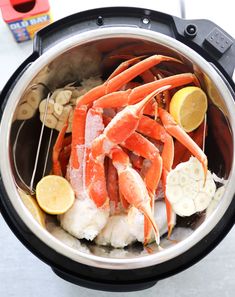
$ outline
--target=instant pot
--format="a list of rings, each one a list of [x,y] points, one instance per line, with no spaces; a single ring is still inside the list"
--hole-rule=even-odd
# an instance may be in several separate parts
[[[34,40],[33,52],[14,73],[1,92],[0,161],[0,210],[8,225],[20,241],[35,255],[50,266],[57,275],[73,283],[94,289],[116,291],[127,291],[143,289],[154,285],[157,281],[175,274],[189,267],[207,255],[225,236],[233,226],[235,215],[235,169],[234,160],[235,110],[234,97],[235,86],[232,78],[235,66],[235,46],[234,39],[218,26],[207,20],[187,20],[147,9],[128,7],[114,7],[91,10],[75,14],[60,20],[39,31]],[[16,119],[17,110],[25,92],[37,84],[43,88],[42,99],[52,90],[74,81],[81,75],[89,77],[94,69],[102,71],[104,78],[108,71],[102,64],[102,59],[93,61],[95,54],[104,57],[120,48],[126,48],[125,54],[140,56],[154,54],[170,55],[183,61],[187,68],[197,76],[210,101],[208,112],[208,135],[206,139],[206,153],[208,157],[210,169],[226,182],[226,189],[220,203],[210,216],[206,219],[203,213],[189,218],[178,220],[172,235],[178,243],[163,238],[161,250],[153,243],[150,253],[137,244],[125,249],[114,249],[106,247],[100,247],[88,242],[74,240],[79,244],[69,244],[38,224],[24,206],[17,191],[18,186],[27,192],[27,185],[34,185],[44,174],[48,174],[50,169],[50,160],[45,168],[45,157],[51,154],[48,144],[50,137],[52,144],[55,139],[56,133],[52,135],[50,129],[45,129],[41,134],[41,123],[37,112],[30,120],[20,121]],[[77,69],[77,59],[80,55],[84,57],[79,65],[81,69]],[[57,223],[50,218],[50,226]],[[41,136],[40,150],[38,150],[38,143]],[[95,66],[89,70],[87,64]],[[35,170],[35,159],[38,165]]]

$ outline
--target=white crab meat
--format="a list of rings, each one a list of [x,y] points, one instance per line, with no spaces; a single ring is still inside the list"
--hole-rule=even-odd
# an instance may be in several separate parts
[[[136,240],[143,243],[144,241],[144,216],[137,208],[133,207],[129,210],[128,215],[128,222],[129,228],[131,233],[135,236]],[[164,235],[168,230],[167,224],[166,207],[165,202],[161,201],[157,201],[155,202],[154,211],[154,215],[155,221],[159,229],[160,236]],[[151,238],[151,242],[155,241],[154,233],[152,232]],[[174,214],[173,220],[173,224],[175,224],[176,220],[176,215]]]
[[[96,238],[95,240],[96,244],[106,246],[106,245],[110,245],[116,248],[122,248],[132,243],[136,240],[135,236],[130,232],[130,229],[127,220],[127,215],[125,214],[119,214],[121,215],[116,215],[110,216],[107,223],[103,229]]]
[[[116,248],[122,248],[136,241],[144,243],[144,216],[136,207],[131,207],[127,214],[122,214],[118,215],[110,216],[107,223],[104,228],[95,239],[96,244],[105,246],[110,245]],[[160,235],[161,236],[166,233],[168,229],[167,226],[166,207],[164,201],[155,201],[155,208],[154,217],[159,229]],[[152,243],[155,239],[153,232],[152,231],[151,239]],[[176,220],[176,216],[174,214],[174,225]]]
[[[221,187],[217,189],[213,198],[206,210],[206,218],[208,218],[216,208],[219,203],[221,200],[225,190],[225,186],[221,186]]]
[[[62,228],[68,232],[72,235],[80,239],[93,240],[99,233],[103,228],[107,222],[109,215],[109,209],[98,208],[93,201],[87,197],[84,199],[76,199],[72,207],[64,214],[58,217]]]
[[[177,215],[184,217],[185,216],[190,216],[196,212],[200,212],[206,209],[209,205],[211,201],[214,196],[216,190],[216,186],[214,180],[210,171],[208,169],[205,185],[204,182],[204,173],[203,168],[201,164],[195,157],[191,157],[189,161],[181,163],[173,170],[168,174],[166,186],[166,193],[167,197],[171,204],[173,209]]]

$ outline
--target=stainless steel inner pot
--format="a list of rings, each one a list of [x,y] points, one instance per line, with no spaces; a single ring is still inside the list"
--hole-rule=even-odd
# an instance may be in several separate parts
[[[235,125],[234,121],[235,107],[231,93],[222,78],[212,66],[203,58],[190,48],[174,39],[158,33],[132,27],[116,27],[111,29],[105,28],[93,30],[76,35],[61,42],[47,51],[28,67],[17,82],[12,90],[4,110],[0,132],[1,138],[0,149],[1,153],[0,166],[3,182],[10,200],[16,211],[28,228],[44,243],[59,253],[75,261],[95,267],[113,269],[129,269],[146,267],[165,262],[185,252],[205,237],[221,219],[232,201],[235,190],[235,185],[232,181],[235,177],[233,157],[234,153],[234,133]],[[38,143],[40,135],[41,124],[38,113],[31,119],[24,122],[15,120],[15,115],[23,96],[32,85],[39,83],[46,85],[42,99],[46,96],[48,89],[53,90],[68,83],[104,71],[101,66],[101,58],[112,50],[122,45],[127,45],[133,43],[138,44],[138,55],[147,54],[141,51],[141,46],[150,48],[148,53],[169,55],[181,59],[191,71],[195,73],[210,98],[210,104],[208,114],[208,135],[206,143],[206,151],[209,161],[209,168],[220,177],[227,179],[226,188],[223,198],[211,216],[205,220],[203,214],[184,220],[179,221],[173,232],[173,237],[178,243],[173,242],[163,238],[161,244],[164,249],[159,250],[155,244],[151,245],[153,252],[150,254],[139,245],[136,245],[126,249],[116,249],[101,247],[82,241],[80,245],[78,240],[68,235],[66,239],[61,242],[59,231],[51,235],[50,230],[57,223],[54,219],[48,217],[48,230],[43,229],[33,218],[22,203],[17,190],[18,186],[26,190],[25,184],[29,185],[32,177]],[[43,173],[45,156],[46,155],[50,130],[45,129],[37,168],[33,185],[39,180]],[[50,160],[45,170],[48,175],[50,168]],[[53,141],[57,132],[53,132]]]

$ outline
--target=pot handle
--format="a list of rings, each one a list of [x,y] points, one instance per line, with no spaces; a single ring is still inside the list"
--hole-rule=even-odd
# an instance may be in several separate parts
[[[157,281],[156,280],[145,282],[136,282],[132,283],[130,282],[126,283],[114,282],[101,282],[97,280],[91,280],[82,278],[76,275],[70,274],[64,271],[62,271],[57,268],[52,267],[52,269],[56,275],[65,280],[71,283],[87,288],[95,290],[105,291],[112,292],[130,292],[144,290],[148,289],[156,285]]]
[[[38,56],[36,52],[33,52],[18,68],[12,75],[7,82],[3,89],[1,90],[0,95],[0,121],[5,107],[5,105],[6,103],[10,94],[16,83],[31,64],[33,62],[38,58]]]
[[[175,31],[176,39],[186,44],[190,47],[196,51],[202,56],[209,62],[213,63],[223,74],[227,79],[231,80],[234,74],[235,66],[235,41],[233,37],[232,37],[221,28],[214,23],[208,20],[201,19],[191,20],[182,19],[177,17],[173,17],[175,26]]]
[[[79,12],[59,20],[38,31],[34,39],[34,51],[41,55],[50,48],[54,46],[63,40],[80,33],[90,31],[94,29],[110,28],[110,33],[113,27],[132,27],[157,31],[168,36],[174,37],[174,33],[172,32],[173,18],[172,16],[164,13],[141,8],[129,7],[105,7],[101,8]]]
[[[37,32],[34,42],[34,52],[41,55],[50,48],[57,45],[61,41],[75,35],[80,33],[102,28],[107,27],[111,28],[116,26],[129,27],[133,27],[155,31],[174,38],[178,40],[192,48],[202,56],[209,62],[213,63],[223,74],[227,78],[231,79],[235,68],[235,43],[233,38],[213,22],[206,20],[187,20],[172,16],[164,13],[141,8],[127,7],[106,7],[80,12],[57,21]]]

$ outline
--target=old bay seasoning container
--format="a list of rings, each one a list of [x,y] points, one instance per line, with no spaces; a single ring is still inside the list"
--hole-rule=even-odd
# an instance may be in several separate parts
[[[47,25],[52,22],[50,12],[50,8],[48,0],[0,0],[0,7],[2,11],[2,15],[4,20],[7,24],[17,42],[21,42],[26,41],[32,39],[35,33],[39,30]]]

